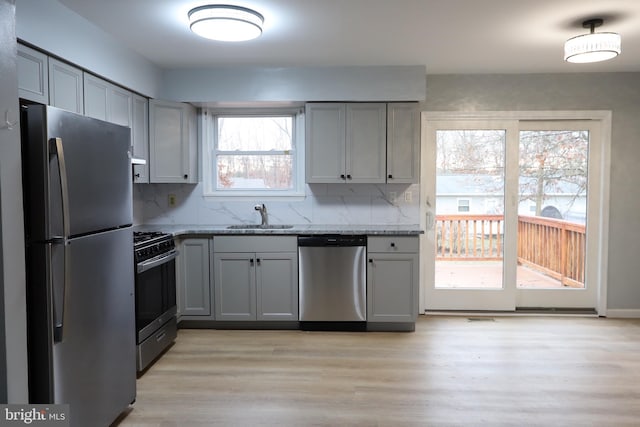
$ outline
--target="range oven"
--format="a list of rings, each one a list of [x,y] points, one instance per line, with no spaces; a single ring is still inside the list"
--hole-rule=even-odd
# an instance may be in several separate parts
[[[176,313],[176,262],[177,252],[173,238],[170,234],[155,232],[134,232],[135,288],[136,333],[137,341],[137,372],[143,372],[175,339],[177,334]]]

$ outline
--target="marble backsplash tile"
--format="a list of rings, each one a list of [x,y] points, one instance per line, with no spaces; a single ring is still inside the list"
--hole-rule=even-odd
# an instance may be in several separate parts
[[[373,224],[408,225],[419,223],[419,185],[397,184],[311,184],[306,186],[305,197],[289,200],[247,200],[219,199],[203,196],[202,185],[172,184],[135,184],[134,189],[134,220],[136,224],[176,224],[221,225],[240,223],[260,223],[260,214],[253,208],[256,203],[266,203],[271,223],[302,225],[319,224],[359,225]],[[176,206],[169,206],[169,195],[175,196]],[[405,201],[404,193],[411,192],[411,201]]]

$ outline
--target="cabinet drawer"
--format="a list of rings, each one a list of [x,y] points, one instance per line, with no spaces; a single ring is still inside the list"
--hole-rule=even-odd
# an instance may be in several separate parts
[[[297,236],[215,236],[214,240],[214,253],[223,252],[297,252]]]
[[[376,236],[369,236],[367,243],[367,251],[370,253],[376,252],[381,253],[415,253],[419,252],[419,237],[391,236],[386,236],[382,237]]]

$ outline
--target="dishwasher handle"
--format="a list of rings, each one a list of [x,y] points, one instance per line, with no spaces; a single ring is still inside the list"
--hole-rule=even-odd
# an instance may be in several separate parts
[[[367,242],[367,239],[366,235],[313,235],[309,236],[298,236],[298,247],[343,247],[366,246]]]

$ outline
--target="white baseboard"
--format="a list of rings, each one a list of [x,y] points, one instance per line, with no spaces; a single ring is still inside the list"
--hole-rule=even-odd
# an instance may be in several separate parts
[[[606,318],[640,318],[640,309],[606,309]]]

